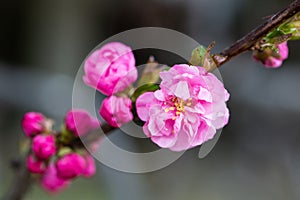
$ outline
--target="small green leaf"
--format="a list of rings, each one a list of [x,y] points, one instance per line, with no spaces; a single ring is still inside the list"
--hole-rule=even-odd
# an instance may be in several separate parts
[[[59,152],[57,154],[58,157],[63,157],[63,156],[68,154],[72,152],[72,149],[68,147],[62,147],[64,148],[60,148]]]
[[[159,84],[145,84],[141,86],[136,89],[131,97],[132,102],[135,102],[137,98],[141,95],[146,92],[155,91],[159,89],[160,89]]]

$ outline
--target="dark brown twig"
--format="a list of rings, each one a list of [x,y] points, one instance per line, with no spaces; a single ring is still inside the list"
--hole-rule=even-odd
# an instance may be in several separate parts
[[[292,2],[288,7],[282,10],[275,14],[262,24],[256,28],[254,29],[242,38],[234,43],[228,48],[224,50],[220,53],[213,56],[213,58],[217,66],[221,66],[223,64],[227,62],[235,56],[244,52],[248,50],[252,47],[265,36],[281,24],[293,16],[300,11],[300,0],[295,0],[297,1]]]

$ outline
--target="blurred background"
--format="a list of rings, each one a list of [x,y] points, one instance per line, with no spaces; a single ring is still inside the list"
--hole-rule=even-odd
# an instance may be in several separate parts
[[[73,81],[79,67],[86,56],[96,45],[112,35],[128,29],[147,26],[165,27],[176,30],[188,35],[204,45],[208,45],[212,41],[217,41],[213,52],[217,53],[261,23],[264,17],[268,16],[288,5],[291,1],[279,0],[148,0],[143,1],[137,0],[42,0],[18,0],[2,1],[0,8],[0,135],[0,197],[6,191],[13,175],[8,161],[18,156],[18,145],[23,136],[20,123],[23,113],[29,111],[39,111],[56,120],[62,121],[66,111],[71,108]],[[162,170],[144,174],[129,174],[116,171],[98,163],[97,175],[91,179],[79,179],[67,190],[58,195],[50,196],[37,185],[26,196],[26,200],[55,199],[78,199],[136,200],[165,199],[180,200],[184,199],[213,200],[269,200],[300,200],[300,149],[299,145],[300,135],[300,67],[299,42],[289,42],[290,56],[281,69],[267,70],[258,63],[253,62],[250,53],[243,54],[224,65],[220,70],[226,87],[231,94],[229,105],[231,113],[230,123],[225,127],[217,144],[211,153],[203,159],[198,159],[198,148],[187,151],[180,159]]]

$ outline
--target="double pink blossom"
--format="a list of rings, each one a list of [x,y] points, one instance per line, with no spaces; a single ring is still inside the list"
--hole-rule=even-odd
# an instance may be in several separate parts
[[[46,118],[41,113],[35,112],[29,112],[25,114],[22,120],[22,127],[24,132],[26,136],[31,137],[42,132],[44,128],[43,123],[44,123]]]
[[[56,153],[55,136],[53,135],[38,135],[34,137],[32,144],[32,149],[36,156],[40,159],[47,159],[54,155]]]
[[[104,94],[109,96],[113,94],[121,91],[125,89],[137,79],[137,71],[135,65],[135,59],[133,54],[131,48],[121,43],[117,42],[113,42],[105,45],[99,49],[93,52],[86,60],[84,66],[85,74],[83,78],[84,82],[88,85],[96,89]]]
[[[126,123],[127,123],[133,119],[133,116],[131,112],[132,103],[130,99],[126,97],[122,97],[112,96],[111,97],[105,98],[103,101],[99,111],[100,114],[108,124],[114,127],[119,127]]]
[[[289,50],[288,49],[287,42],[283,42],[283,43],[277,45],[278,52],[274,52],[276,51],[269,48],[261,52],[259,51],[255,51],[253,55],[253,57],[256,61],[260,61],[261,62],[268,68],[277,68],[281,66],[283,61],[288,58],[288,54]],[[277,54],[276,56],[273,54]]]
[[[206,72],[204,68],[182,64],[173,66],[169,71],[164,71],[159,74],[162,80],[160,87],[161,89],[154,92],[147,92],[141,95],[136,101],[137,113],[140,119],[146,122],[143,128],[145,134],[155,143],[164,148],[169,148],[175,151],[180,151],[188,149],[201,144],[213,138],[217,129],[221,128],[228,123],[229,113],[225,102],[229,99],[229,94],[222,84],[214,74]]]
[[[100,124],[97,118],[93,118],[87,111],[80,109],[73,109],[68,112],[65,119],[66,128],[70,131],[74,133],[75,136],[82,136],[95,129],[99,127],[101,125]]]

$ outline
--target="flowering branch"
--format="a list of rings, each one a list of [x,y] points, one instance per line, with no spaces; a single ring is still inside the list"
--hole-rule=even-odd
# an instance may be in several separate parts
[[[234,43],[228,48],[227,48],[220,53],[213,56],[213,58],[215,62],[218,67],[227,62],[235,56],[244,52],[251,49],[258,42],[265,36],[274,29],[300,11],[300,0],[295,0],[297,1],[292,2],[288,7],[282,10],[275,14],[271,17],[265,22],[256,28],[254,29],[242,38]]]
[[[204,105],[212,104],[221,109],[224,115],[220,118],[210,119],[214,127],[206,126],[200,128],[210,133],[212,138],[216,130],[226,125],[229,115],[225,103],[229,97],[228,93],[213,75],[207,73],[200,68],[196,67],[189,67],[186,65],[178,65],[171,70],[163,72],[155,66],[150,69],[161,73],[164,84],[160,85],[160,89],[156,94],[159,96],[154,96],[152,91],[157,91],[159,87],[152,84],[143,86],[143,91],[136,90],[130,97],[122,93],[132,83],[137,79],[137,72],[135,66],[135,60],[130,48],[118,43],[112,43],[104,48],[112,49],[116,49],[109,58],[104,57],[103,59],[115,59],[114,56],[118,57],[117,61],[121,63],[124,68],[118,68],[112,64],[113,71],[122,70],[114,75],[112,80],[110,76],[101,78],[105,84],[98,84],[98,79],[94,79],[95,76],[88,76],[89,73],[93,74],[95,70],[94,59],[88,59],[85,68],[87,75],[83,78],[85,83],[101,92],[109,97],[104,100],[99,114],[109,123],[100,125],[105,135],[133,119],[131,111],[131,101],[136,102],[136,105],[139,109],[138,114],[141,120],[145,122],[145,129],[150,137],[152,129],[146,129],[149,122],[150,115],[147,108],[157,104],[160,109],[162,105],[167,106],[159,117],[172,116],[165,126],[167,132],[170,137],[176,133],[173,131],[181,132],[180,128],[175,125],[176,119],[181,117],[185,107],[190,108],[191,105],[201,102],[208,102]],[[196,66],[200,66],[196,63],[202,62],[204,68],[208,71],[212,71],[215,67],[219,67],[237,55],[249,50],[267,50],[278,59],[285,59],[282,53],[288,51],[276,46],[279,41],[283,42],[292,37],[291,33],[284,33],[283,36],[274,34],[268,38],[273,41],[273,47],[268,43],[263,44],[265,37],[300,11],[300,0],[296,0],[283,10],[275,14],[265,22],[250,32],[245,36],[220,53],[209,56],[209,52],[213,45],[206,49],[196,49],[203,53],[201,58],[197,57],[197,51],[195,51],[195,59],[191,59],[190,63]],[[33,139],[33,155],[31,151],[14,163],[16,171],[16,176],[3,200],[21,200],[28,190],[33,180],[29,170],[33,173],[38,173],[43,174],[45,170],[45,166],[52,156],[56,156],[56,149],[51,150],[51,152],[41,151],[42,147],[46,144],[56,148],[58,142],[58,148],[65,146],[75,148],[79,140],[74,140],[75,144],[69,141],[79,136],[82,133],[75,130],[79,127],[73,126],[65,127],[68,131],[62,131],[59,135],[51,132],[47,135],[43,135],[41,130],[37,130],[39,126],[29,127],[28,132],[25,131],[26,136]],[[81,174],[76,171],[67,177],[62,177],[63,172],[69,172],[65,165],[60,165],[59,160],[64,159],[63,162],[73,163],[72,161],[76,158],[77,165],[86,164],[87,159],[82,158],[78,153],[66,154],[65,150],[57,153],[59,158],[56,166],[62,178],[69,179],[65,182],[57,185],[61,187],[73,178]],[[193,77],[193,87],[202,89],[198,93],[197,98],[185,98],[189,93],[183,93],[189,89],[185,79],[179,83],[171,81],[173,76],[179,76],[183,71]],[[219,87],[218,91],[222,92],[222,99],[215,98],[211,92],[210,88],[198,87],[202,79],[195,81],[199,76],[203,77]],[[183,146],[174,144],[170,149],[177,151],[184,150],[203,143],[208,140],[199,137],[198,143],[188,144]],[[170,143],[169,138],[158,138],[156,135],[151,139],[162,147],[169,147]],[[174,84],[184,91],[181,93],[176,90],[172,97],[164,96]],[[123,78],[127,71],[129,74],[125,81],[115,88],[116,83]],[[187,129],[199,133],[200,125],[192,126]],[[198,117],[188,116],[190,120],[199,124]],[[101,49],[93,53],[97,56],[103,53]],[[262,60],[268,54],[258,54]],[[92,134],[88,139],[92,141],[96,138]],[[57,144],[50,138],[58,139]],[[48,170],[53,168],[53,165],[48,165]],[[146,88],[148,93],[142,94]],[[29,158],[26,165],[25,157]],[[74,135],[70,136],[70,130]],[[152,78],[156,80],[159,76]],[[173,126],[178,129],[171,129]],[[277,54],[281,54],[278,58]],[[118,112],[118,116],[114,114]],[[201,124],[205,124],[204,120]],[[85,129],[85,126],[80,127]]]

